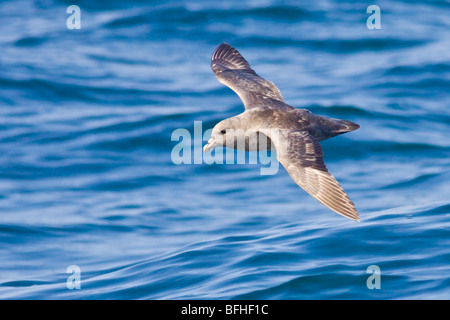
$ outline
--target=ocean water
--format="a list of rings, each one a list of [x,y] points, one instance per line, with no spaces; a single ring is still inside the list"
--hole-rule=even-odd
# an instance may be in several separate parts
[[[0,1],[0,299],[450,299],[450,2],[445,0],[423,1],[197,1],[75,1],[81,11],[81,29],[67,28],[69,1],[43,0]],[[282,167],[275,175],[260,175],[261,164],[174,164],[171,151],[180,142],[171,140],[174,129],[187,129],[192,135],[192,157],[202,137],[194,137],[195,122],[200,120],[203,133],[221,120],[244,111],[238,96],[217,81],[209,66],[213,50],[224,41],[236,47],[260,75],[277,84],[288,104],[326,116],[350,120],[361,125],[359,130],[322,142],[327,166],[353,200],[361,216],[360,224],[345,218],[324,207],[297,186]],[[381,29],[368,29],[366,8],[374,3],[381,8]],[[381,283],[379,289],[367,287],[367,280]],[[372,276],[369,266],[377,266],[380,272]]]

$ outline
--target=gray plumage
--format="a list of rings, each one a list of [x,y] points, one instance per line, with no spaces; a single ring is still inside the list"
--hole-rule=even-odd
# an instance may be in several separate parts
[[[210,140],[203,150],[206,152],[213,147],[226,144],[227,132],[244,132],[246,141],[245,150],[261,149],[259,145],[253,147],[250,142],[249,135],[257,133],[260,137],[266,135],[269,147],[272,143],[276,150],[278,160],[285,168],[295,182],[308,193],[330,209],[348,218],[359,221],[359,216],[352,202],[337,181],[328,171],[324,163],[322,149],[319,142],[337,135],[358,129],[359,125],[346,120],[334,119],[316,115],[305,109],[296,109],[286,104],[279,90],[273,83],[258,76],[238,51],[231,46],[224,43],[217,48],[212,57],[211,67],[219,81],[235,91],[241,99],[246,111],[237,116],[223,120],[214,127]]]

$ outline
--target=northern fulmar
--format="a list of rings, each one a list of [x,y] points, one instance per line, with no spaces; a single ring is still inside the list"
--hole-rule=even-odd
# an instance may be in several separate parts
[[[330,118],[313,114],[307,109],[297,109],[285,103],[283,98],[277,86],[257,75],[243,56],[235,48],[223,42],[213,53],[211,61],[211,67],[219,81],[234,91],[241,99],[245,108],[244,112],[236,116],[221,121],[213,128],[210,139],[204,148],[204,153],[217,146],[227,146],[227,132],[231,133],[242,132],[245,136],[245,150],[254,150],[248,143],[250,135],[257,133],[260,139],[264,135],[271,145],[275,147],[278,161],[282,164],[295,182],[313,197],[332,210],[345,217],[359,221],[359,216],[353,203],[337,181],[329,172],[324,164],[322,148],[319,142],[356,129],[360,126],[350,121]],[[261,147],[252,145],[257,150]],[[236,143],[231,146],[237,149]]]

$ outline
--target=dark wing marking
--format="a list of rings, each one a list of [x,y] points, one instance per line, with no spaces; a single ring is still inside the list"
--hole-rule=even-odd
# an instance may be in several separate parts
[[[359,216],[352,202],[334,177],[328,171],[323,160],[323,153],[319,142],[306,131],[298,132],[283,130],[270,130],[270,132],[264,132],[272,141],[277,151],[277,156],[279,161],[286,169],[295,182],[308,193],[330,209],[348,218],[359,221]]]
[[[249,109],[263,105],[271,105],[283,109],[289,109],[293,108],[283,102],[283,98],[278,88],[271,82],[264,79],[257,75],[255,71],[251,68],[249,64],[236,49],[229,45],[224,43],[219,46],[213,54],[211,61],[211,67],[219,81],[233,90],[241,99],[246,109]]]

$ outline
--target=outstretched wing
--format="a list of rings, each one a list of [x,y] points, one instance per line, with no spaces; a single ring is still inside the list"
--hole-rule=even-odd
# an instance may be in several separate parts
[[[264,132],[272,141],[277,151],[277,156],[279,161],[286,169],[295,182],[308,193],[330,209],[348,218],[359,221],[359,216],[352,202],[334,177],[328,171],[323,161],[323,153],[319,142],[306,131],[301,132],[297,132],[285,130],[272,130],[269,132]]]
[[[248,63],[237,50],[228,44],[224,43],[217,48],[213,54],[211,62],[211,67],[219,81],[233,90],[239,96],[243,103],[245,108],[248,109],[269,104],[284,109],[291,109],[292,107],[283,102],[283,98],[279,90],[273,83],[258,76]]]

